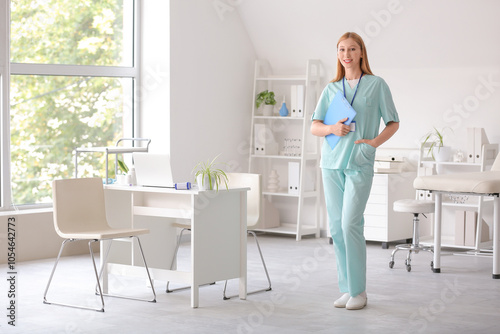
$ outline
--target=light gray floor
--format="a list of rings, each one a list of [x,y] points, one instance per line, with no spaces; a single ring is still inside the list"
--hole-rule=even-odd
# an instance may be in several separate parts
[[[200,306],[197,310],[190,307],[190,292],[186,290],[165,294],[163,282],[154,282],[158,297],[155,303],[106,298],[106,312],[102,313],[42,304],[42,297],[54,259],[18,264],[16,327],[8,326],[5,315],[0,317],[0,333],[288,333],[498,333],[500,322],[500,280],[491,279],[492,258],[452,255],[450,251],[443,253],[441,274],[433,274],[430,269],[431,254],[427,253],[416,254],[412,262],[412,272],[407,272],[404,266],[404,254],[399,252],[394,269],[388,267],[389,256],[395,245],[385,250],[377,243],[368,243],[368,305],[364,310],[352,311],[333,308],[333,300],[339,297],[333,250],[326,239],[307,239],[297,242],[291,238],[279,236],[261,235],[259,239],[267,262],[273,284],[273,291],[252,295],[246,300],[233,299],[222,301],[223,281],[200,290]],[[63,258],[59,271],[65,281],[56,280],[48,297],[80,298],[84,302],[92,303],[97,301],[92,294],[93,282],[89,258],[85,256]],[[253,241],[249,238],[249,289],[266,284]],[[123,293],[136,293],[147,297],[148,292],[144,280],[136,281],[118,277],[113,281]],[[5,314],[7,290],[6,279],[0,285],[0,300]],[[181,249],[181,262],[189,261],[187,243]],[[233,293],[237,291],[237,281],[231,281],[229,288]],[[8,274],[4,264],[0,268],[3,278]]]

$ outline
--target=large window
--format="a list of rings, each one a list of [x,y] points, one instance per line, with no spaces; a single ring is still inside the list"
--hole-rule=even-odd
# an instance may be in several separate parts
[[[134,136],[134,89],[138,71],[135,65],[136,45],[136,5],[133,0],[11,0],[10,5],[10,160],[10,177],[11,201],[3,197],[3,205],[21,205],[47,203],[51,202],[51,181],[55,178],[65,178],[74,176],[74,148],[86,146],[113,146],[118,138]],[[104,156],[96,154],[79,155],[79,176],[105,176]]]

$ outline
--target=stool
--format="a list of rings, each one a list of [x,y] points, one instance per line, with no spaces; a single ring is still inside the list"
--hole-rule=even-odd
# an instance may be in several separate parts
[[[408,254],[405,263],[407,271],[411,272],[411,253],[413,252],[418,254],[419,251],[427,251],[433,253],[432,247],[423,246],[419,242],[419,214],[432,213],[434,212],[435,206],[434,201],[426,200],[422,200],[402,199],[394,202],[393,209],[396,212],[413,213],[413,235],[411,244],[404,244],[396,245],[395,249],[392,253],[390,262],[388,267],[393,268],[394,264],[394,257],[396,252],[400,250],[408,250]],[[431,260],[431,270],[433,267],[433,263]]]

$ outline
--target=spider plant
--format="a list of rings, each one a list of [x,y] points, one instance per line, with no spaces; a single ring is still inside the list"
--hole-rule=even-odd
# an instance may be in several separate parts
[[[434,160],[435,160],[434,152],[434,148],[437,148],[437,152],[441,151],[440,150],[444,145],[444,131],[447,129],[453,130],[450,128],[444,128],[440,131],[435,127],[433,127],[433,131],[430,131],[426,136],[422,144],[422,147],[426,146],[427,143],[429,143],[428,147],[427,156],[431,155]]]
[[[221,169],[216,167],[217,165],[216,160],[219,156],[218,154],[214,159],[203,162],[199,162],[193,169],[194,176],[198,181],[202,183],[197,186],[203,186],[210,190],[218,190],[221,183],[223,182],[228,190],[228,178],[225,172]],[[203,184],[208,181],[208,185]]]

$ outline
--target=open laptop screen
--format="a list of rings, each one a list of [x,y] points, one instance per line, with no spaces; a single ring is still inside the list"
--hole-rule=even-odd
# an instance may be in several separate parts
[[[137,181],[137,184],[141,186],[160,187],[174,187],[171,167],[170,162],[170,156],[167,154],[139,153],[133,153],[133,158]]]

